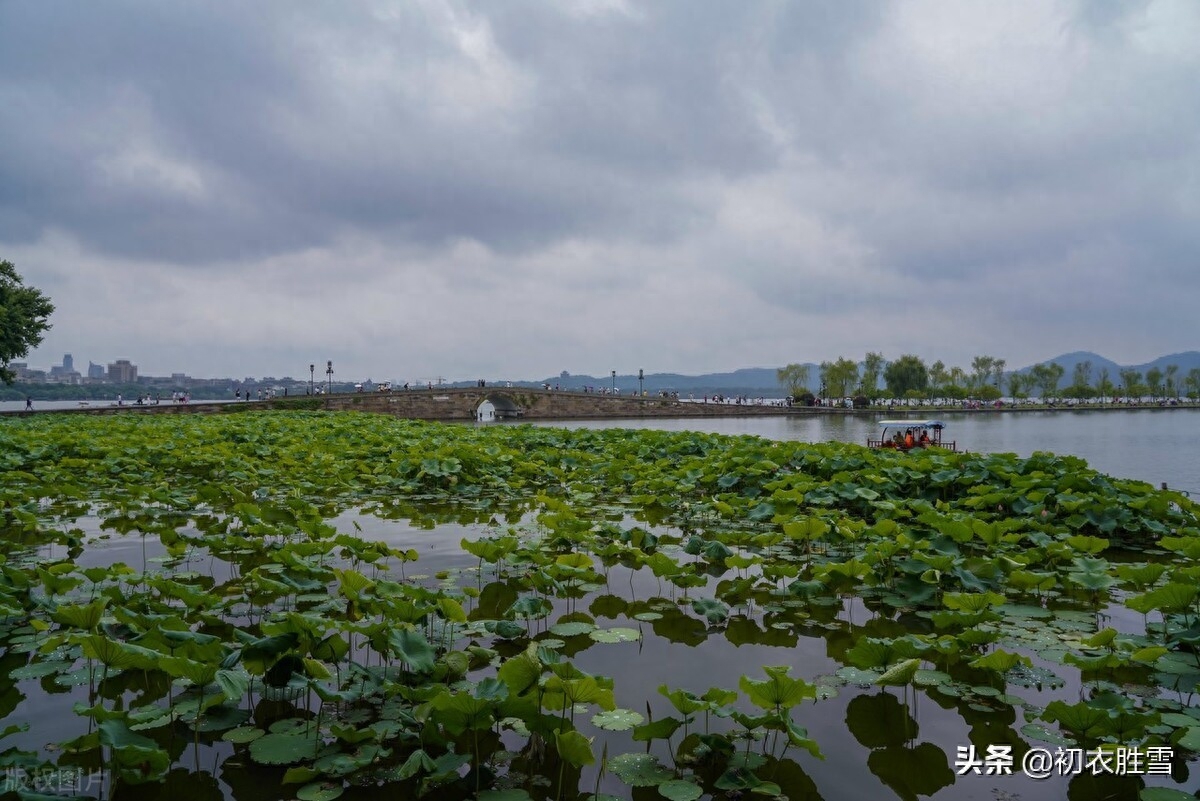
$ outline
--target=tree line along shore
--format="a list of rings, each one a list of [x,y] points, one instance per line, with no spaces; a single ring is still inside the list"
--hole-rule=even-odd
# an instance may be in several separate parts
[[[1024,372],[1005,372],[1006,360],[986,355],[973,357],[970,371],[958,366],[947,367],[940,359],[929,365],[918,355],[907,354],[889,362],[879,353],[869,352],[860,363],[845,357],[822,362],[814,372],[810,365],[794,363],[778,369],[777,380],[792,399],[836,400],[854,398],[856,406],[875,406],[881,401],[933,401],[938,407],[953,408],[972,401],[993,404],[1005,397],[1011,402],[1002,408],[1012,408],[1012,402],[1033,401],[1033,407],[1020,405],[1016,408],[1109,408],[1119,403],[1131,406],[1167,406],[1200,400],[1200,368],[1193,368],[1183,375],[1175,363],[1146,370],[1122,369],[1115,374],[1107,367],[1094,368],[1089,359],[1075,363],[1068,386],[1061,386],[1067,369],[1055,362],[1040,363]]]

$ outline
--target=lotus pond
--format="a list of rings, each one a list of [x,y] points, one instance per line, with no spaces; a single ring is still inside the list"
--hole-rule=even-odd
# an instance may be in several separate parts
[[[215,416],[33,417],[0,425],[0,730],[6,794],[29,799],[65,794],[121,799],[314,799],[398,797],[521,799],[879,798],[1194,799],[1190,768],[1199,749],[1200,522],[1187,496],[1101,475],[1071,457],[872,452],[854,445],[820,445],[678,432],[435,425],[357,414],[247,412]],[[1021,774],[1022,757],[1035,748],[1113,758],[1132,747],[1160,757],[1127,770],[1066,770],[1039,782]],[[961,750],[1012,755],[1013,775],[963,769]]]

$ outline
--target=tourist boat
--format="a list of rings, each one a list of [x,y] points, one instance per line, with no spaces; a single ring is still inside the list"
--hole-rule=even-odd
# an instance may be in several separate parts
[[[955,441],[946,441],[942,438],[945,422],[938,420],[904,419],[879,420],[880,433],[878,438],[868,437],[867,446],[878,449],[896,449],[904,451],[917,448],[935,447],[953,451],[957,450]],[[913,444],[907,445],[907,436],[911,431]]]

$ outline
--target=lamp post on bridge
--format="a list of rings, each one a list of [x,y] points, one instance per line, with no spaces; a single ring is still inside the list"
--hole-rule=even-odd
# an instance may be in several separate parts
[[[327,394],[331,394],[333,369],[331,360],[328,360],[326,374],[327,372]]]
[[[612,379],[612,394],[615,395],[615,383],[616,371],[612,369],[611,373]]]
[[[309,396],[313,395],[314,391],[315,363],[310,363],[310,387]]]
[[[639,382],[639,398],[644,396],[643,384],[644,374],[644,370],[641,368],[639,368],[638,378]]]

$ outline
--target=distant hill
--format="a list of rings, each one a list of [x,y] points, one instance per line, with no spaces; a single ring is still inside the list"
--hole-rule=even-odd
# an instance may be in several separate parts
[[[1171,364],[1178,365],[1180,375],[1186,375],[1192,368],[1200,368],[1200,352],[1194,351],[1188,351],[1164,356],[1142,365],[1133,365],[1132,368],[1144,373],[1148,370],[1155,367],[1162,369]]]
[[[701,396],[715,394],[780,397],[783,391],[776,377],[777,368],[743,368],[731,372],[713,373],[692,376],[675,373],[646,373],[642,385],[645,391],[654,394],[664,391]],[[570,374],[561,375],[535,383],[574,388],[589,386],[602,388],[613,386],[613,376],[598,376]],[[615,381],[616,387],[624,393],[635,392],[640,388],[637,374],[618,374]],[[817,369],[815,365],[811,368],[815,377]]]
[[[1101,369],[1107,368],[1109,372],[1109,380],[1116,384],[1120,383],[1120,370],[1133,369],[1144,375],[1149,369],[1156,367],[1161,370],[1167,366],[1173,364],[1178,366],[1180,376],[1186,375],[1191,368],[1200,368],[1200,351],[1188,351],[1160,357],[1150,362],[1138,365],[1120,365],[1111,360],[1092,352],[1073,352],[1042,361],[1037,364],[1057,363],[1065,369],[1059,384],[1060,389],[1071,385],[1076,364],[1086,361],[1091,361],[1092,377],[1093,384]],[[1036,365],[1030,365],[1013,372],[1024,374],[1029,372]]]
[[[656,394],[663,391],[700,396],[717,394],[775,398],[782,397],[783,391],[776,377],[777,368],[744,368],[729,372],[689,375],[674,373],[646,373],[641,386],[647,393]],[[601,389],[614,387],[613,375],[572,374],[565,372],[557,376],[549,377],[539,381],[487,381],[489,385],[510,383],[515,387],[540,387],[547,385],[564,389],[577,390],[585,386]],[[623,394],[636,393],[640,387],[637,373],[619,374],[615,377],[615,385]],[[447,386],[473,386],[475,382],[456,382]],[[817,375],[818,365],[810,365],[813,378]]]

